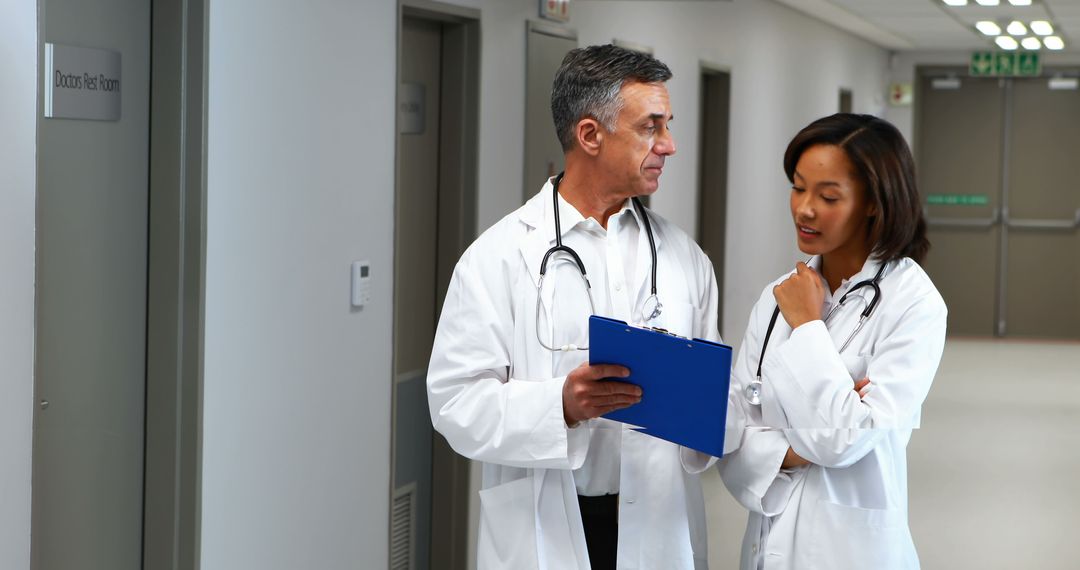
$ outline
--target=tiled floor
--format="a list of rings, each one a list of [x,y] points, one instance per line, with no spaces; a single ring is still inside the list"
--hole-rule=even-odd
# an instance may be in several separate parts
[[[1058,343],[949,339],[938,376],[923,410],[922,428],[914,433],[909,449],[909,512],[911,528],[924,570],[961,569],[1043,570],[1080,568],[1080,343]],[[710,567],[714,570],[737,568],[738,552],[747,513],[728,495],[715,470],[704,478],[710,536]]]

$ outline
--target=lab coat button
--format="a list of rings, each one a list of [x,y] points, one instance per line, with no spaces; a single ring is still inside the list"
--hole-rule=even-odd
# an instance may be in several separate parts
[[[758,551],[758,545],[756,544],[755,543],[752,547],[752,551],[755,555]]]
[[[634,499],[630,498],[627,498],[625,502],[628,504],[632,504],[635,502]]]
[[[616,283],[614,287],[616,291],[621,291],[622,287],[622,284],[620,283]]]

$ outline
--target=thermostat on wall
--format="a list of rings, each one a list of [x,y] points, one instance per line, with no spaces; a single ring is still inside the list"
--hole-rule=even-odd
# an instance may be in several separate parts
[[[366,261],[356,261],[352,263],[352,280],[351,301],[352,307],[363,307],[371,302],[371,283],[370,262]]]

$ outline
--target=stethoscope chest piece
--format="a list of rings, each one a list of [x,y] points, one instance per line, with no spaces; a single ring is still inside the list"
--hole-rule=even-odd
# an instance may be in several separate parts
[[[754,379],[748,384],[744,390],[744,395],[746,399],[750,404],[756,406],[761,404],[761,389],[763,385],[762,381],[759,379]]]
[[[644,302],[642,308],[642,316],[644,321],[650,321],[656,319],[662,314],[663,306],[656,295],[652,293]]]

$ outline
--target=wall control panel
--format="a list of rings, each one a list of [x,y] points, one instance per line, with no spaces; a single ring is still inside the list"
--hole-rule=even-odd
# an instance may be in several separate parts
[[[366,261],[354,261],[351,266],[352,281],[351,296],[351,303],[353,307],[361,308],[371,303],[371,296],[372,280],[370,262]]]

